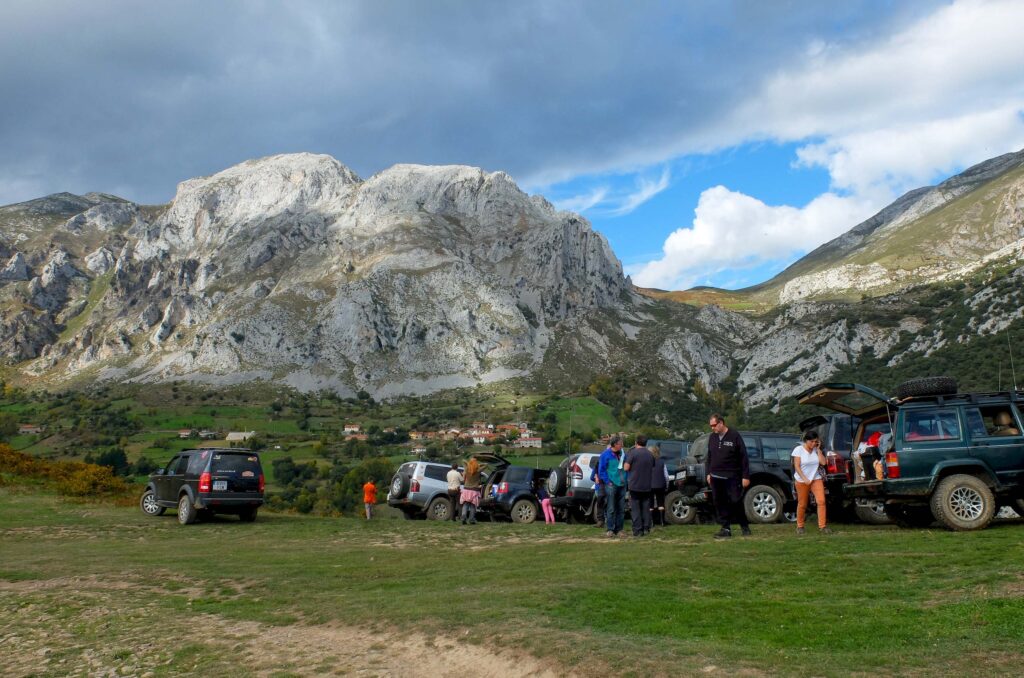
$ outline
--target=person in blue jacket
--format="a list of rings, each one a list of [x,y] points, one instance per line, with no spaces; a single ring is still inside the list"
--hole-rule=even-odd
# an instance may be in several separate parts
[[[621,469],[623,440],[618,436],[613,436],[609,442],[609,447],[600,455],[597,475],[604,489],[606,504],[606,511],[605,524],[607,537],[626,536],[623,532],[626,491],[626,473]]]

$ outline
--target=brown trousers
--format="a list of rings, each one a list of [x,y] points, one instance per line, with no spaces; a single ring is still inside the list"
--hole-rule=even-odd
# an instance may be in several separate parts
[[[824,482],[821,478],[813,480],[810,484],[795,482],[798,502],[797,515],[797,526],[802,529],[805,524],[805,518],[807,509],[809,502],[809,495],[813,492],[817,505],[817,517],[819,530],[827,526],[826,505]]]

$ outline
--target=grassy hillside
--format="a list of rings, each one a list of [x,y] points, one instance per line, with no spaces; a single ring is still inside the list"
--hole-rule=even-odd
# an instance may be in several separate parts
[[[5,647],[18,650],[2,654],[5,675],[63,676],[72,673],[169,676],[186,674],[231,675],[434,674],[454,666],[483,675],[798,675],[1016,675],[1022,662],[1021,522],[1002,523],[977,533],[846,526],[830,539],[813,535],[797,540],[789,526],[761,526],[752,538],[719,543],[711,541],[712,526],[667,527],[644,540],[607,540],[587,526],[483,524],[470,528],[445,523],[308,518],[263,512],[252,525],[228,518],[181,528],[172,513],[147,519],[136,509],[74,504],[45,493],[0,486],[0,636]]]

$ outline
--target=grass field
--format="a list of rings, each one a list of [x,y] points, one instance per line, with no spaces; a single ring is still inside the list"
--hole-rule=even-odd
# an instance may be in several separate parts
[[[760,526],[753,537],[714,543],[708,526],[672,527],[642,540],[606,540],[588,526],[485,524],[469,527],[429,522],[309,518],[263,512],[253,525],[226,518],[181,528],[171,512],[154,520],[133,509],[73,503],[40,491],[0,487],[0,665],[5,676],[99,674],[170,676],[190,673],[249,675],[395,674],[430,675],[450,666],[479,675],[657,675],[1019,675],[1024,637],[1024,524],[1009,521],[975,533],[839,525],[836,536],[795,538],[790,526]]]

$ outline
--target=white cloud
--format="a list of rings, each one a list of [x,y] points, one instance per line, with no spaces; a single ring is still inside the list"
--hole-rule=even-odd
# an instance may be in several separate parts
[[[609,190],[607,186],[599,186],[587,193],[553,201],[553,203],[557,209],[581,213],[603,202],[608,194]]]
[[[802,208],[771,206],[720,186],[703,192],[692,225],[672,232],[664,244],[662,258],[629,268],[638,285],[674,288],[688,286],[717,272],[797,257],[849,229],[905,191],[991,157],[1024,148],[1024,45],[1019,28],[1024,25],[1024,3],[1007,0],[963,0],[943,7],[897,33],[874,43],[846,45],[814,40],[806,47],[803,65],[768,75],[750,98],[719,121],[681,139],[676,149],[720,149],[759,139],[789,142],[816,139],[798,149],[795,166],[826,168],[833,188]]]
[[[1011,149],[1024,148],[1024,100],[992,110],[950,118],[882,128],[834,137],[824,142],[805,146],[797,150],[800,166],[821,166],[828,170],[834,186],[863,195],[900,193],[930,182],[937,172],[947,174],[959,167],[969,166]]]
[[[610,216],[622,216],[630,213],[669,187],[671,182],[671,174],[669,168],[665,167],[657,180],[651,180],[643,177],[639,177],[634,191],[620,198],[618,204],[607,211]]]
[[[707,275],[735,269],[742,269],[807,251],[848,230],[850,226],[869,216],[874,208],[872,204],[856,197],[844,197],[829,193],[820,196],[802,208],[786,206],[769,206],[757,199],[718,185],[703,192],[699,200],[692,226],[675,230],[665,242],[661,259],[627,268],[638,286],[668,289],[679,289],[691,286]]]

